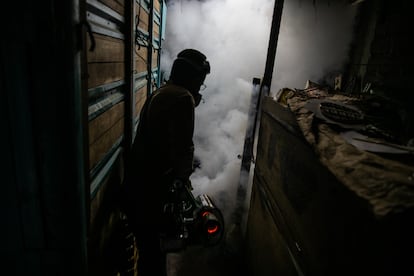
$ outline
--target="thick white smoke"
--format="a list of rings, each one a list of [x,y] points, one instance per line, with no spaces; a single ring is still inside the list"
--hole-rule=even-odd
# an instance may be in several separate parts
[[[340,72],[343,68],[347,59],[348,52],[352,38],[352,32],[354,20],[356,13],[356,6],[350,6],[349,1],[315,0],[316,4],[309,0],[291,0],[285,2],[283,13],[279,38],[272,84],[272,94],[275,94],[280,89],[284,87],[295,88],[304,88],[306,81],[311,80],[317,82],[322,80],[332,74]]]
[[[162,67],[167,77],[173,60],[178,52],[186,48],[198,49],[206,55],[211,65],[211,74],[207,76],[205,83],[207,87],[203,94],[205,102],[196,109],[196,124],[194,141],[197,155],[201,162],[201,167],[191,176],[195,194],[206,193],[218,200],[217,204],[224,211],[226,218],[233,211],[240,171],[240,160],[237,155],[242,154],[252,87],[251,81],[255,77],[262,78],[264,72],[274,1],[270,0],[207,0],[201,1],[173,0],[168,2],[166,33],[162,54]],[[284,87],[303,88],[308,79],[317,81],[330,72],[340,70],[345,60],[350,42],[354,10],[347,2],[325,3],[301,0],[285,1],[277,51],[271,94]]]

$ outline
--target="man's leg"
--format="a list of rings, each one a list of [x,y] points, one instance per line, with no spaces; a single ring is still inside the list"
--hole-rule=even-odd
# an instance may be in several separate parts
[[[167,276],[166,258],[166,254],[161,251],[159,241],[159,235],[157,229],[153,229],[152,230],[147,228],[147,230],[137,232],[137,244],[139,252],[137,253],[139,254],[137,266],[139,276]]]

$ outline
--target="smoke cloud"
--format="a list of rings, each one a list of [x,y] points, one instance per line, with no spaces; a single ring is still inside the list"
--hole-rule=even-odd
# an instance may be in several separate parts
[[[196,156],[201,162],[201,168],[196,170],[191,179],[195,195],[202,193],[211,195],[228,220],[235,205],[236,193],[239,180],[241,161],[239,157],[242,153],[250,100],[253,89],[251,84],[254,77],[262,78],[264,71],[274,3],[274,0],[207,0],[201,1],[173,0],[167,2],[167,13],[166,38],[163,45],[161,66],[167,78],[173,61],[178,52],[186,48],[198,49],[206,55],[211,65],[211,72],[205,82],[207,88],[202,92],[204,101],[196,110],[196,122],[194,139]],[[293,1],[285,1],[281,25],[271,90],[271,94],[275,94],[282,87],[303,88],[307,80],[319,81],[329,73],[339,71],[344,64],[351,39],[355,8],[344,2],[327,3],[319,1]]]
[[[349,5],[349,1],[340,1],[318,0],[315,5],[310,1],[285,1],[277,50],[274,72],[272,82],[272,92],[273,96],[280,89],[285,87],[294,88],[304,88],[306,81],[311,80],[317,82],[328,81],[328,84],[333,85],[330,81],[333,74],[341,72],[346,61],[352,37],[353,24],[356,13],[356,6]]]

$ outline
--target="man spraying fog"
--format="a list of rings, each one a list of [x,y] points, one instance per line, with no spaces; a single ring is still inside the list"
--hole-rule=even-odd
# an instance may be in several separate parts
[[[137,134],[132,147],[131,153],[127,160],[125,186],[123,200],[124,210],[128,218],[129,224],[136,238],[139,251],[138,272],[139,276],[156,275],[166,275],[166,254],[160,249],[160,231],[166,226],[162,217],[164,204],[171,184],[184,185],[191,188],[190,176],[193,171],[194,146],[193,142],[194,124],[194,108],[199,105],[202,97],[199,92],[203,85],[206,75],[210,73],[210,66],[205,55],[194,49],[185,49],[179,53],[174,61],[171,71],[169,81],[148,97],[141,111]]]

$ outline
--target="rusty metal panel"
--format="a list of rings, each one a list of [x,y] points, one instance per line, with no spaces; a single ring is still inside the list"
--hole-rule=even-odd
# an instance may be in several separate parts
[[[259,178],[255,177],[251,197],[251,203],[248,223],[246,233],[246,254],[248,261],[249,275],[267,275],[271,276],[275,275],[294,276],[298,275],[292,262],[290,256],[289,249],[279,228],[272,213],[274,212],[267,197],[261,190],[264,184]]]
[[[346,187],[324,166],[320,163],[319,158],[302,137],[292,113],[269,97],[265,97],[261,118],[253,187],[253,193],[247,226],[248,227],[247,238],[251,246],[261,243],[265,247],[260,227],[271,229],[266,237],[268,244],[278,243],[282,239],[287,248],[279,248],[275,251],[267,250],[254,250],[255,254],[249,261],[255,267],[260,266],[261,260],[272,259],[276,266],[282,266],[274,269],[286,269],[286,249],[289,253],[289,261],[299,275],[345,275],[368,274],[389,275],[394,270],[402,271],[402,267],[408,267],[409,261],[404,253],[405,243],[412,244],[408,219],[412,212],[380,219],[374,215],[368,203]],[[276,229],[269,228],[269,222],[258,221],[260,217],[265,217],[276,225]],[[280,235],[270,234],[270,231],[277,231]],[[287,273],[282,275],[296,275]]]

